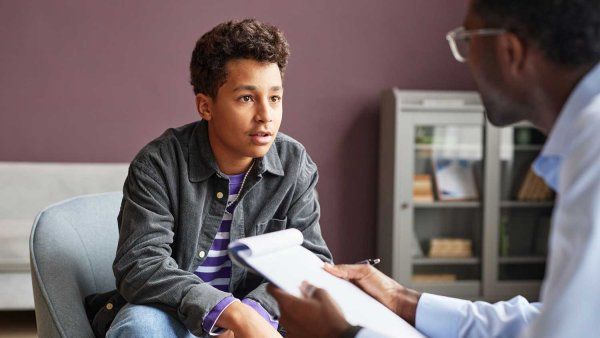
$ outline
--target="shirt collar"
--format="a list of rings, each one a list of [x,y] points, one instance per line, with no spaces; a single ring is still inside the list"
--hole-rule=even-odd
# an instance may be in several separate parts
[[[572,139],[578,131],[575,126],[575,122],[584,108],[600,91],[600,64],[597,64],[591,71],[586,74],[571,93],[561,111],[555,124],[549,134],[547,140],[541,153],[534,163],[533,167],[537,174],[542,177],[551,188],[558,192],[559,181],[558,183],[560,167],[562,160],[570,150],[568,140]]]
[[[199,182],[205,180],[216,173],[221,173],[218,167],[211,148],[208,136],[208,124],[205,120],[201,120],[197,124],[193,131],[189,146],[189,167],[188,172],[190,181],[195,182]],[[256,159],[257,174],[260,176],[267,172],[283,177],[284,173],[282,166],[275,144],[272,144],[266,155]]]
[[[556,122],[550,132],[546,143],[542,152],[543,155],[556,155],[561,156],[568,152],[569,142],[564,141],[571,139],[577,131],[574,125],[575,121],[581,113],[584,108],[600,91],[600,62],[589,72],[582,79],[571,93],[562,109]]]

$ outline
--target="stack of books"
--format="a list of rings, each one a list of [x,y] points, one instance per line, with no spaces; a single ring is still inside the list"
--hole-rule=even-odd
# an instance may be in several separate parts
[[[467,239],[445,238],[432,238],[430,241],[429,257],[434,258],[465,258],[472,257],[472,244],[471,240]]]
[[[413,200],[416,202],[433,202],[434,198],[431,175],[423,174],[414,174],[413,189]]]
[[[517,196],[517,201],[547,201],[552,200],[553,196],[552,190],[547,186],[543,180],[534,173],[534,171],[530,168],[527,173],[518,191]]]

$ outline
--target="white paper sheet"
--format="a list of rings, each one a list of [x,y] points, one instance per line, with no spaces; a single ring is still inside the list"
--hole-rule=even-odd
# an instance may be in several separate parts
[[[238,263],[244,263],[276,285],[287,292],[296,296],[302,296],[299,287],[302,282],[306,281],[318,287],[326,289],[341,308],[347,321],[353,325],[363,326],[391,337],[423,337],[419,332],[391,311],[351,283],[336,277],[323,270],[324,263],[314,254],[302,246],[302,234],[295,228],[244,239],[231,243],[230,250],[234,249],[236,253],[230,252],[230,256]]]

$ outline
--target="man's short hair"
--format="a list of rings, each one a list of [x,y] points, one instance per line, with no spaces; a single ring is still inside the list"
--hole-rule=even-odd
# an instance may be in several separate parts
[[[288,44],[283,34],[277,27],[263,23],[254,19],[247,19],[240,21],[229,21],[218,25],[201,37],[197,42],[193,51],[190,66],[191,82],[195,94],[202,93],[215,99],[219,88],[226,80],[227,76],[226,65],[228,61],[239,59],[251,59],[261,62],[276,63],[283,77],[290,52]]]
[[[600,0],[474,0],[474,11],[485,21],[487,26],[495,28],[504,28],[523,38],[534,45],[543,52],[548,59],[563,66],[577,66],[595,63],[600,60]]]

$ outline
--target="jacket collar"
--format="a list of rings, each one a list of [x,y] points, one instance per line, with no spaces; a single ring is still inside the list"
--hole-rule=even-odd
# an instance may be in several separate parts
[[[208,123],[202,119],[197,124],[193,131],[188,149],[189,166],[188,173],[190,181],[195,182],[204,181],[214,174],[218,173],[225,176],[218,167],[213,153],[210,144],[208,136]],[[256,173],[259,177],[267,171],[275,175],[283,176],[284,174],[280,158],[278,154],[276,144],[273,143],[265,156],[257,159],[255,165],[257,169]]]

